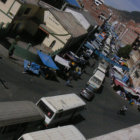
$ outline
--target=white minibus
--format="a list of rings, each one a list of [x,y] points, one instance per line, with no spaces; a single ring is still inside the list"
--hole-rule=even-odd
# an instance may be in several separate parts
[[[48,97],[43,97],[37,102],[37,106],[41,109],[45,116],[45,122],[46,126],[50,127],[54,126],[58,126],[58,125],[71,119],[78,113],[85,108],[86,103],[77,95],[73,93],[70,94],[60,95]]]
[[[18,140],[86,140],[86,139],[83,135],[75,126],[71,125],[67,125],[67,126],[58,127],[56,128],[48,129],[40,131],[33,132],[31,133],[27,133],[21,136]]]

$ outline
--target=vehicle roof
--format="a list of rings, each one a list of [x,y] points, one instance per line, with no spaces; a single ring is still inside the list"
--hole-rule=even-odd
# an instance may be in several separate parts
[[[45,101],[51,105],[53,106],[56,111],[63,110],[67,110],[73,108],[79,107],[80,106],[84,106],[86,105],[84,101],[77,95],[75,93],[71,93],[71,94],[60,95],[48,97],[42,97],[46,100],[43,101]]]
[[[98,68],[100,70],[104,72],[105,74],[106,70],[106,69],[103,64],[99,63]]]
[[[97,70],[94,75],[96,77],[102,81],[104,79],[105,75],[104,73],[99,70]]]
[[[16,124],[21,123],[27,122],[29,121],[44,120],[44,116],[40,109],[34,104],[32,102],[28,101],[13,101],[9,102],[0,102],[0,126],[4,126]]]
[[[68,125],[66,126],[58,127],[56,128],[48,129],[40,131],[32,132],[33,133],[28,133],[23,135],[23,138],[26,138],[26,140],[75,140],[73,139],[78,140],[86,140],[82,133],[74,126],[72,125]]]

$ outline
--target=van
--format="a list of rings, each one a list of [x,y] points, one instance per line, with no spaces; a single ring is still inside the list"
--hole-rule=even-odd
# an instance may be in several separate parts
[[[107,67],[106,67],[101,63],[99,63],[98,68],[96,69],[98,69],[104,73],[108,72],[107,71]]]
[[[21,136],[18,140],[86,140],[86,138],[84,136],[75,126],[71,125],[66,125],[68,126],[61,126],[54,128],[44,130],[32,132],[31,133],[27,133]]]
[[[74,116],[78,115],[81,111],[85,109],[86,104],[79,96],[74,93],[69,93],[71,94],[57,95],[58,96],[43,97],[37,102],[37,106],[41,109],[45,116],[45,124],[47,127],[58,126],[58,125],[68,121],[73,118],[74,118]]]
[[[97,71],[96,69],[93,75],[89,80],[87,83],[87,85],[89,85],[96,91],[100,88],[104,80],[105,76],[105,74],[101,71],[97,69]]]

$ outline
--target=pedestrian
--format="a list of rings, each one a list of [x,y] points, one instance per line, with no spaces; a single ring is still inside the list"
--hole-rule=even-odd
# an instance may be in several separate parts
[[[128,107],[124,105],[119,111],[119,114],[124,115],[125,115],[125,114],[128,109]]]
[[[140,106],[139,104],[137,108],[138,110],[140,113]]]
[[[67,74],[70,76],[67,77],[66,86],[71,86],[71,82],[72,78],[70,75],[71,74]]]
[[[8,54],[9,58],[13,55],[15,48],[13,44],[9,49],[9,53]]]

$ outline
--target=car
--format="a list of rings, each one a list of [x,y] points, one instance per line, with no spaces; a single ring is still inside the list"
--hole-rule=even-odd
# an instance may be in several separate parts
[[[107,67],[105,66],[101,63],[99,63],[98,68],[96,69],[98,69],[104,73],[108,72],[107,71]]]
[[[99,62],[103,65],[105,65],[103,66],[107,69],[109,65],[108,62],[107,62],[103,59]]]
[[[87,83],[87,85],[91,86],[92,87],[94,91],[96,91],[101,87],[103,82],[105,78],[105,74],[101,71],[97,69],[98,70],[95,69],[93,73],[93,75],[89,80]]]
[[[89,101],[93,99],[95,95],[93,91],[93,88],[92,87],[88,85],[87,87],[81,90],[80,95],[84,98]]]
[[[107,56],[108,55],[106,51],[104,50],[103,49],[101,53],[105,56]]]

